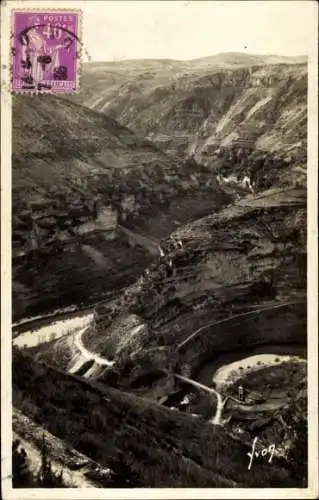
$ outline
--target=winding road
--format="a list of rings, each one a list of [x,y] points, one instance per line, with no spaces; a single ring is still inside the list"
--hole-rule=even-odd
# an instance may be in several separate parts
[[[220,325],[224,323],[226,324],[237,319],[251,316],[256,315],[262,312],[267,311],[273,310],[291,305],[299,304],[301,303],[305,303],[305,301],[300,300],[298,301],[288,302],[262,308],[257,309],[253,311],[245,312],[247,313],[242,313],[225,318],[219,321],[207,324],[201,327],[194,332],[185,339],[179,344],[177,345],[176,350],[178,351],[185,346],[188,342],[192,340],[200,333],[207,328],[216,326]]]
[[[73,335],[73,344],[79,352],[73,357],[73,363],[70,369],[68,370],[70,374],[74,374],[88,361],[92,361],[100,366],[113,366],[116,361],[111,361],[90,351],[84,346],[82,338],[83,333],[87,330],[87,326]],[[228,421],[222,418],[223,409],[231,396],[225,396],[214,388],[201,384],[201,383],[186,377],[179,374],[174,374],[175,378],[180,381],[191,385],[215,396],[217,400],[217,406],[215,415],[211,420],[211,424],[222,426]],[[184,346],[198,334],[206,328],[228,323],[237,319],[257,315],[262,311],[273,310],[303,302],[304,301],[297,301],[289,302],[261,308],[244,313],[238,314],[204,326],[194,332],[181,343],[178,345],[177,350]],[[87,378],[92,371],[93,367],[90,367],[85,375]],[[135,327],[132,333],[136,331]],[[136,328],[139,329],[140,325]]]
[[[216,413],[214,417],[211,421],[214,425],[222,425],[226,422],[222,418],[222,412],[228,400],[228,396],[224,397],[217,391],[213,388],[208,387],[198,382],[183,376],[175,374],[175,378],[185,383],[187,383],[207,392],[215,395],[217,399],[217,406]]]
[[[76,359],[76,361],[72,367],[69,371],[69,373],[76,373],[81,367],[84,363],[91,360],[102,366],[113,366],[114,362],[102,357],[97,354],[90,351],[85,347],[82,340],[82,336],[84,332],[85,332],[87,328],[83,328],[78,332],[73,337],[74,344],[79,351],[81,357]]]
[[[238,319],[256,315],[264,311],[273,310],[299,303],[305,302],[300,300],[298,301],[288,302],[262,308],[228,317],[216,322],[210,323],[199,328],[180,343],[176,349],[178,351],[186,345],[192,340],[201,332],[207,328],[211,328],[234,321]],[[70,373],[74,373],[82,366],[84,362],[92,360],[102,366],[113,366],[116,361],[111,361],[92,352],[85,347],[82,340],[82,336],[88,327],[85,327],[75,334],[74,333],[73,340],[74,344],[82,357],[82,359],[78,359],[70,371]],[[193,381],[192,382],[196,385],[207,391],[208,387]],[[210,389],[210,392],[214,393],[218,399],[218,393],[214,389]],[[186,380],[190,383],[190,379]]]

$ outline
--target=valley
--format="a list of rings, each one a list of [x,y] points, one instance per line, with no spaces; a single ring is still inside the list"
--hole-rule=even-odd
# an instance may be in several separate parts
[[[13,279],[14,319],[48,313],[54,309],[76,306],[84,307],[95,303],[102,297],[112,298],[137,278],[153,257],[153,252],[140,241],[139,226],[147,218],[148,224],[154,226],[157,237],[168,235],[176,225],[175,212],[179,210],[179,224],[210,212],[229,201],[230,196],[223,191],[207,169],[185,167],[149,142],[109,118],[58,98],[44,95],[34,105],[18,96],[12,110],[20,116],[14,117],[13,189]],[[200,193],[196,192],[197,200],[201,197],[206,201],[202,207],[198,202],[189,207],[187,201],[193,196],[198,185],[201,185]],[[124,229],[137,226],[135,241],[130,237]],[[73,120],[77,123],[77,139],[72,134]],[[47,115],[51,117],[51,123],[41,123]],[[108,271],[108,287],[102,278]],[[22,188],[25,197],[19,196]],[[45,168],[46,176],[40,175]],[[36,125],[29,127],[33,120]]]
[[[155,61],[133,61],[129,64],[110,63],[87,65],[83,80],[84,92],[73,99],[90,108],[115,117],[124,125],[148,138],[162,149],[180,158],[194,159],[198,163],[209,166],[216,174],[237,176],[242,179],[247,176],[251,179],[256,191],[280,185],[291,185],[291,171],[295,182],[304,184],[307,161],[305,152],[307,108],[304,92],[307,86],[307,60],[300,58],[260,58],[243,54],[230,53],[191,62],[165,61],[160,64]],[[93,78],[96,82],[95,87],[90,84]]]
[[[84,67],[81,92],[73,96],[14,96],[12,175],[13,427],[36,471],[41,454],[41,436],[48,441],[54,470],[64,467],[69,487],[73,476],[77,487],[180,487],[213,488],[306,487],[307,479],[307,65],[303,59],[229,53],[192,61],[144,60],[88,64]],[[248,453],[256,436],[259,449],[276,444],[271,468],[266,459],[255,460],[253,475],[248,468]]]

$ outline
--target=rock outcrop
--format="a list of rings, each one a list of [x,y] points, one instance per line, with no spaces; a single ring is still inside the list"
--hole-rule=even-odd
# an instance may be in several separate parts
[[[210,212],[230,199],[206,169],[184,167],[148,141],[138,136],[112,119],[61,98],[45,95],[36,100],[25,96],[15,96],[13,103],[13,186],[12,193],[13,215],[13,299],[15,319],[72,305],[93,303],[134,282],[153,257],[145,245],[132,241],[118,225],[125,224],[132,228],[147,223],[157,238],[168,234],[178,225]],[[189,197],[193,197],[193,208],[188,205]],[[198,200],[204,198],[204,205],[200,207]]]
[[[290,198],[285,190],[268,193],[250,200],[245,199],[216,213],[189,224],[174,233],[175,241],[180,241],[182,246],[175,249],[171,238],[160,242],[165,256],[154,262],[137,282],[126,289],[125,293],[112,303],[99,305],[95,311],[94,319],[83,339],[88,349],[113,359],[115,364],[105,377],[106,381],[112,380],[110,372],[116,371],[116,384],[126,389],[138,389],[159,398],[166,392],[172,392],[174,387],[169,378],[169,374],[176,369],[189,377],[207,357],[216,356],[225,351],[243,349],[264,344],[306,343],[306,199],[303,190],[290,191]]]
[[[85,92],[77,98],[85,105],[117,118],[122,123],[147,137],[162,148],[181,158],[190,157],[227,177],[235,174],[241,178],[249,176],[256,190],[264,189],[275,185],[305,184],[307,117],[307,63],[299,59],[294,60],[275,58],[250,57],[243,54],[223,54],[211,59],[168,64],[155,64],[152,71],[137,63],[124,70],[120,62],[113,66],[112,82],[109,75],[110,69],[108,65],[96,67],[88,65],[85,71],[84,87],[90,90],[90,98]]]
[[[305,316],[303,307],[293,309],[294,322],[288,312],[285,325],[277,324],[276,315],[264,315],[265,327],[247,326],[248,336],[234,327],[227,332],[225,327],[218,328],[218,335],[205,329],[188,351],[171,355],[188,337],[201,327],[266,303],[272,307],[282,303],[304,301],[306,294],[306,167],[307,69],[305,64],[263,64],[262,60],[238,59],[235,54],[226,65],[209,65],[207,61],[186,63],[179,73],[177,63],[145,63],[142,69],[132,61],[126,73],[121,66],[106,76],[107,66],[89,68],[84,81],[84,92],[76,100],[119,119],[121,126],[110,117],[62,99],[39,101],[30,118],[37,112],[37,130],[42,129],[41,140],[32,147],[26,158],[21,154],[34,131],[34,125],[15,147],[15,194],[22,178],[37,180],[42,198],[50,192],[47,178],[44,184],[37,176],[45,163],[49,165],[49,181],[59,177],[59,194],[70,184],[69,173],[77,186],[59,206],[66,223],[62,234],[68,243],[67,228],[72,227],[81,250],[74,249],[74,257],[79,263],[73,291],[85,286],[86,296],[103,298],[101,291],[117,290],[108,303],[97,306],[91,327],[83,340],[88,348],[114,360],[117,374],[126,388],[144,383],[143,352],[148,352],[147,359],[154,360],[154,374],[160,379],[173,368],[191,370],[209,353],[226,349],[231,341],[237,346],[279,339],[285,342],[305,338]],[[72,127],[63,136],[57,119],[69,109],[77,139],[73,137]],[[100,288],[94,289],[91,268],[82,264],[82,253],[99,267],[96,277]],[[41,231],[53,227],[56,211],[43,215]],[[50,124],[43,124],[43,118],[55,105],[56,110],[51,119],[56,135],[46,133]],[[32,215],[31,233],[32,253],[40,232]],[[27,280],[19,278],[16,282],[15,296],[26,294]],[[91,200],[84,218],[79,211],[80,183],[85,202]],[[111,85],[103,90],[100,86],[104,76],[112,80]],[[155,142],[137,137],[126,125]],[[96,83],[87,94],[90,73]],[[24,197],[34,203],[32,191],[27,189]],[[25,276],[25,269],[15,269],[15,276]],[[21,212],[19,201],[15,198],[17,218]],[[115,256],[120,244],[128,249]],[[36,299],[40,286],[31,286]],[[173,151],[175,158],[159,149],[159,145],[167,151]],[[26,127],[20,123],[17,138]],[[98,88],[100,93],[98,102],[93,95]],[[55,154],[57,162],[53,164],[50,154]],[[57,262],[51,252],[49,263]],[[59,198],[54,185],[54,201]],[[47,277],[51,287],[53,273]],[[158,244],[159,256],[153,250]],[[89,276],[83,278],[84,268]]]

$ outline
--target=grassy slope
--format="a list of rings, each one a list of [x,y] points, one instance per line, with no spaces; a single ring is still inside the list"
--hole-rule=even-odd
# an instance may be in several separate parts
[[[255,465],[254,474],[249,473],[245,459],[248,449],[245,445],[230,438],[224,430],[188,416],[172,412],[149,401],[105,387],[98,390],[77,378],[71,377],[59,371],[33,361],[30,357],[14,351],[13,360],[13,405],[35,421],[76,449],[105,466],[115,467],[119,463],[135,476],[137,484],[150,487],[227,487],[238,486],[257,487],[266,484],[270,487],[294,485],[293,480],[281,462],[274,462],[271,468],[261,462]],[[231,461],[229,454],[231,449]]]

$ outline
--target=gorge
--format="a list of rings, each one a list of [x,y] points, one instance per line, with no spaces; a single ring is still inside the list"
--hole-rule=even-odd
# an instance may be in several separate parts
[[[36,101],[19,95],[13,98],[12,254],[13,276],[13,404],[17,411],[16,428],[24,427],[21,414],[104,469],[113,471],[119,481],[123,469],[134,486],[259,487],[266,476],[270,485],[297,486],[306,482],[304,428],[307,403],[306,369],[307,325],[307,68],[306,61],[234,53],[191,61],[132,61],[87,64],[84,68],[81,93],[73,96],[38,96]],[[243,365],[230,385],[230,400],[239,383],[265,395],[267,402],[250,408],[228,400],[212,380],[233,361]],[[263,444],[276,437],[283,450],[270,470],[263,462],[254,463],[254,476],[243,462],[255,433]],[[295,442],[289,427],[295,414],[299,418],[301,442]],[[89,479],[110,488],[110,476],[96,479],[90,468]],[[181,404],[195,386],[197,403]],[[289,459],[298,447],[302,450],[295,466]],[[214,397],[208,400],[198,384],[205,385]],[[234,464],[229,468],[227,450],[232,447]],[[251,355],[259,356],[252,371]],[[294,478],[298,464],[302,477]],[[269,363],[259,364],[269,354]]]

